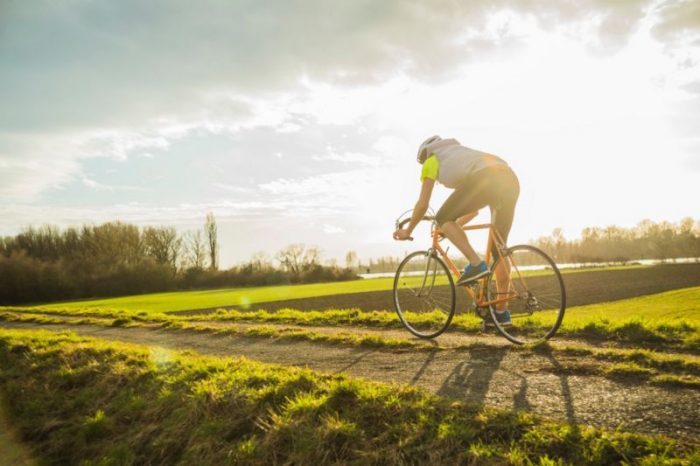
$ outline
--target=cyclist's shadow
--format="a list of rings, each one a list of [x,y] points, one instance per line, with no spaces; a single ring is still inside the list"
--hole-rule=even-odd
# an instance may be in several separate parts
[[[561,387],[561,396],[563,403],[563,413],[567,421],[573,428],[573,435],[580,435],[571,389],[568,378],[567,372],[561,364],[556,358],[555,354],[551,350],[547,349],[539,353],[546,357],[552,365],[553,369],[559,380]]]
[[[508,347],[476,346],[468,349],[466,355],[466,360],[455,365],[437,392],[438,395],[465,400],[480,404],[485,402],[489,387],[494,374],[499,368],[501,362],[509,350]]]
[[[538,407],[532,406],[529,400],[532,395],[528,393],[528,374],[518,370],[507,370],[500,367],[503,360],[511,350],[507,347],[479,346],[468,349],[465,355],[465,360],[455,365],[450,373],[445,379],[437,392],[438,395],[463,400],[471,403],[484,404],[497,404],[503,408],[516,410],[537,411]],[[547,398],[551,400],[561,398],[561,404],[557,410],[560,414],[573,428],[573,435],[579,435],[578,422],[567,372],[551,350],[537,351],[537,356],[546,358],[551,365],[552,371],[558,379],[560,389],[549,392]],[[493,382],[506,384],[511,388],[502,391],[509,393],[513,404],[509,406],[504,404],[502,398],[494,399],[493,395],[488,400],[490,387]],[[494,382],[494,374],[500,370],[504,372]],[[536,400],[539,395],[535,394]]]

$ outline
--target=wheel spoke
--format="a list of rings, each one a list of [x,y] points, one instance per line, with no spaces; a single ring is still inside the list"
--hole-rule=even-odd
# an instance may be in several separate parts
[[[442,311],[444,311],[446,303],[445,301],[439,301],[431,297],[428,297],[427,300],[429,302],[436,308]]]
[[[508,300],[507,307],[510,311],[512,319],[518,321],[509,327],[497,327],[498,331],[505,337],[515,343],[529,343],[549,338],[557,329],[563,317],[565,305],[563,282],[554,262],[538,249],[530,246],[516,246],[509,249],[509,259],[512,265],[510,277],[510,287],[516,292],[516,296]],[[489,276],[487,292],[490,301],[503,297],[507,293],[496,293],[496,273]],[[524,266],[530,264],[540,264],[547,265],[547,269],[530,272],[526,270],[517,269],[518,265]],[[499,265],[495,264],[493,270]]]
[[[438,335],[447,328],[453,316],[455,303],[455,290],[449,271],[440,258],[428,256],[426,252],[417,252],[406,257],[397,270],[394,288],[394,297],[397,314],[406,328],[415,335],[426,338],[431,338]]]

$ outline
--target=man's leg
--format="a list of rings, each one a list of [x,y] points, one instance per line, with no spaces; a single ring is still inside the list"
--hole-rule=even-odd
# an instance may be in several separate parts
[[[509,259],[507,258],[500,261],[495,271],[498,297],[505,297],[505,294],[509,291],[511,282],[510,277],[511,264]],[[497,310],[502,311],[506,310],[507,306],[507,302],[504,301],[496,305]]]
[[[467,214],[474,213],[488,204],[488,200],[484,194],[485,188],[487,185],[483,179],[476,177],[472,177],[467,180],[450,195],[438,211],[435,217],[438,224],[445,235],[473,266],[478,264],[482,261],[469,242],[465,232],[460,225],[455,222],[460,217]]]
[[[469,266],[465,268],[464,272],[457,281],[458,285],[466,284],[488,273],[488,269],[486,265],[471,246],[463,229],[456,221],[460,217],[477,211],[487,205],[489,199],[485,196],[486,192],[487,180],[482,177],[471,177],[450,195],[436,215],[436,221],[445,235],[457,248],[469,262]]]
[[[507,241],[513,221],[515,209],[520,190],[519,183],[516,176],[512,172],[500,174],[497,185],[502,199],[499,203],[499,208],[497,212],[491,211],[493,224],[505,243]],[[502,297],[510,291],[511,282],[510,278],[511,264],[509,257],[499,261],[499,264],[495,271],[498,296]],[[507,306],[507,302],[496,304],[497,310],[502,311],[506,310]],[[499,253],[494,244],[491,244],[492,250],[494,257],[498,257]]]
[[[465,232],[454,220],[443,224],[440,227],[444,234],[467,259],[471,265],[476,266],[481,262],[481,259],[475,251],[469,242]]]

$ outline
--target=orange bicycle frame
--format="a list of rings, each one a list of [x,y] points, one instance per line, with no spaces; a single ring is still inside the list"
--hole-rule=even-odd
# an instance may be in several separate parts
[[[491,222],[486,224],[466,225],[461,228],[465,231],[485,229],[489,230],[488,238],[484,260],[488,265],[491,260],[491,250],[492,244],[496,244],[496,247],[502,247],[504,242],[498,231],[497,232]],[[470,286],[466,285],[462,286],[465,290],[476,303],[477,307],[485,307],[509,301],[515,294],[510,292],[506,297],[488,301],[485,298],[486,289],[485,282],[488,277],[485,277],[478,280],[483,285],[479,287],[479,292],[478,297]],[[433,224],[432,233],[432,249],[438,253],[445,262],[453,275],[457,277],[460,275],[460,271],[441,246],[440,242],[445,236],[437,225]]]

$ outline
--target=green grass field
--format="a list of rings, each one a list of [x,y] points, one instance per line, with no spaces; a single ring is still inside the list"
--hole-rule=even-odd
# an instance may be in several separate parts
[[[106,308],[123,310],[161,312],[213,308],[227,306],[237,306],[244,309],[251,305],[267,302],[344,294],[391,290],[393,286],[393,278],[378,278],[374,279],[362,279],[343,282],[241,288],[229,288],[208,290],[171,292],[128,296],[115,298],[95,299],[44,304],[22,307],[29,309],[33,308],[76,309]],[[566,269],[564,273],[576,273],[595,270],[610,270],[638,268],[643,266],[633,266],[586,269]],[[537,275],[534,271],[527,275]]]
[[[351,379],[343,375],[323,375],[309,370],[256,363],[243,358],[216,358],[96,340],[65,333],[0,329],[0,392],[11,401],[7,411],[16,428],[29,441],[39,460],[51,464],[534,464],[698,464],[700,453],[697,448],[662,438],[546,421],[524,411],[497,410],[429,395],[419,389]]]
[[[393,278],[381,278],[377,279],[362,279],[343,282],[258,287],[217,289],[209,290],[159,293],[112,298],[55,303],[35,306],[24,306],[28,309],[34,307],[68,309],[109,308],[113,309],[151,311],[158,312],[211,308],[222,306],[237,306],[244,308],[252,304],[292,299],[386,290],[390,290],[393,285]]]

